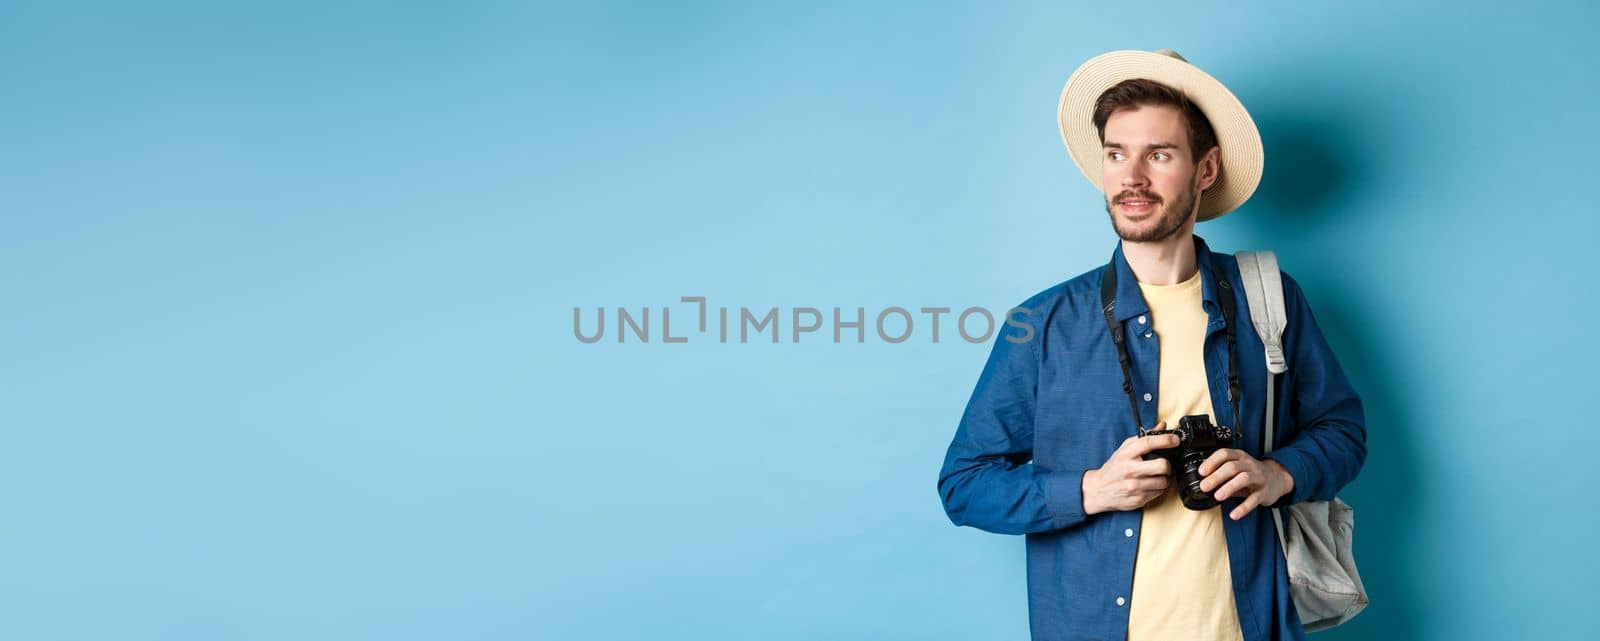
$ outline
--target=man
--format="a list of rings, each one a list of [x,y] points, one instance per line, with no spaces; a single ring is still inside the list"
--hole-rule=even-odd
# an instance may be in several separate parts
[[[1267,508],[1331,498],[1358,474],[1366,455],[1363,408],[1322,335],[1296,281],[1282,274],[1287,320],[1283,343],[1289,370],[1278,378],[1275,448],[1263,457],[1266,369],[1263,346],[1253,329],[1235,258],[1213,252],[1193,231],[1195,223],[1227,214],[1248,199],[1262,175],[1260,136],[1244,107],[1224,86],[1172,52],[1120,51],[1090,59],[1067,81],[1057,113],[1064,141],[1078,166],[1105,194],[1105,206],[1120,241],[1109,263],[1041,292],[1021,304],[1028,329],[998,337],[945,456],[937,487],[952,523],[1026,537],[1030,625],[1035,641],[1087,639],[1260,641],[1303,638],[1273,520]],[[1168,461],[1147,454],[1179,445],[1175,435],[1138,436],[1141,430],[1175,428],[1179,418],[1200,415],[1239,434],[1232,447],[1219,449],[1200,465],[1201,486],[1221,504],[1204,510],[1185,507]],[[1120,327],[1128,359],[1126,379],[1110,327]],[[1233,298],[1234,333],[1230,345],[1224,302]]]

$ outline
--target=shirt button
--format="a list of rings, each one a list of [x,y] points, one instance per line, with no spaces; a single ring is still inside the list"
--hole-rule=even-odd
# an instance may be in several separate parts
[[[1142,324],[1146,324],[1147,320],[1146,316],[1142,315],[1137,318],[1137,322],[1142,325]]]
[[[1134,532],[1130,527],[1129,529],[1125,529],[1125,537],[1132,537]]]
[[[1145,338],[1150,338],[1154,335],[1150,332],[1147,332],[1143,334],[1144,339]]]
[[[1152,395],[1149,393],[1145,393],[1143,396],[1143,400],[1149,403],[1152,399]]]
[[[1116,603],[1119,607],[1125,605],[1126,601],[1124,598],[1119,596],[1116,600]]]

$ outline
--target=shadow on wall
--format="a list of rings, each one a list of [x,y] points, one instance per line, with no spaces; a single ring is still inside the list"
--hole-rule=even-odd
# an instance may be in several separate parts
[[[1255,112],[1268,155],[1263,183],[1251,202],[1250,230],[1241,230],[1255,246],[1272,248],[1285,258],[1286,269],[1304,285],[1317,322],[1363,401],[1368,430],[1366,463],[1360,475],[1340,496],[1356,509],[1355,555],[1372,603],[1358,617],[1340,627],[1314,636],[1325,641],[1385,638],[1408,639],[1420,637],[1415,602],[1418,569],[1412,561],[1425,542],[1413,540],[1417,486],[1421,475],[1416,465],[1415,430],[1397,391],[1423,378],[1412,370],[1421,368],[1401,356],[1377,352],[1385,319],[1361,316],[1361,282],[1339,279],[1340,264],[1348,254],[1348,246],[1340,237],[1340,225],[1352,216],[1370,215],[1348,206],[1356,193],[1375,187],[1363,171],[1363,155],[1350,146],[1352,132],[1372,135],[1382,124],[1358,122],[1363,110],[1335,109],[1310,114],[1299,105]]]

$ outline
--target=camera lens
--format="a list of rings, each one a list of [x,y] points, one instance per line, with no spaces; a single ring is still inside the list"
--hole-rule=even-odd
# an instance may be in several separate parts
[[[1212,495],[1202,490],[1200,486],[1202,478],[1198,471],[1201,464],[1212,452],[1189,450],[1184,452],[1180,479],[1183,485],[1182,498],[1185,507],[1194,510],[1204,510],[1214,507],[1219,504]]]

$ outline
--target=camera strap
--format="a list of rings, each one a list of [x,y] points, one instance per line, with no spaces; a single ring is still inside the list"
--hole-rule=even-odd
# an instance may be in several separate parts
[[[1139,435],[1143,435],[1146,431],[1138,407],[1131,381],[1130,364],[1123,328],[1115,319],[1114,306],[1118,280],[1115,260],[1102,272],[1101,299],[1105,320],[1115,346],[1123,378],[1123,391],[1127,395]],[[1228,399],[1232,405],[1234,419],[1236,423],[1240,414],[1240,396],[1237,370],[1234,298],[1233,291],[1220,261],[1214,253],[1211,260],[1217,283],[1218,302],[1222,308],[1225,321],[1225,334],[1228,345]]]

